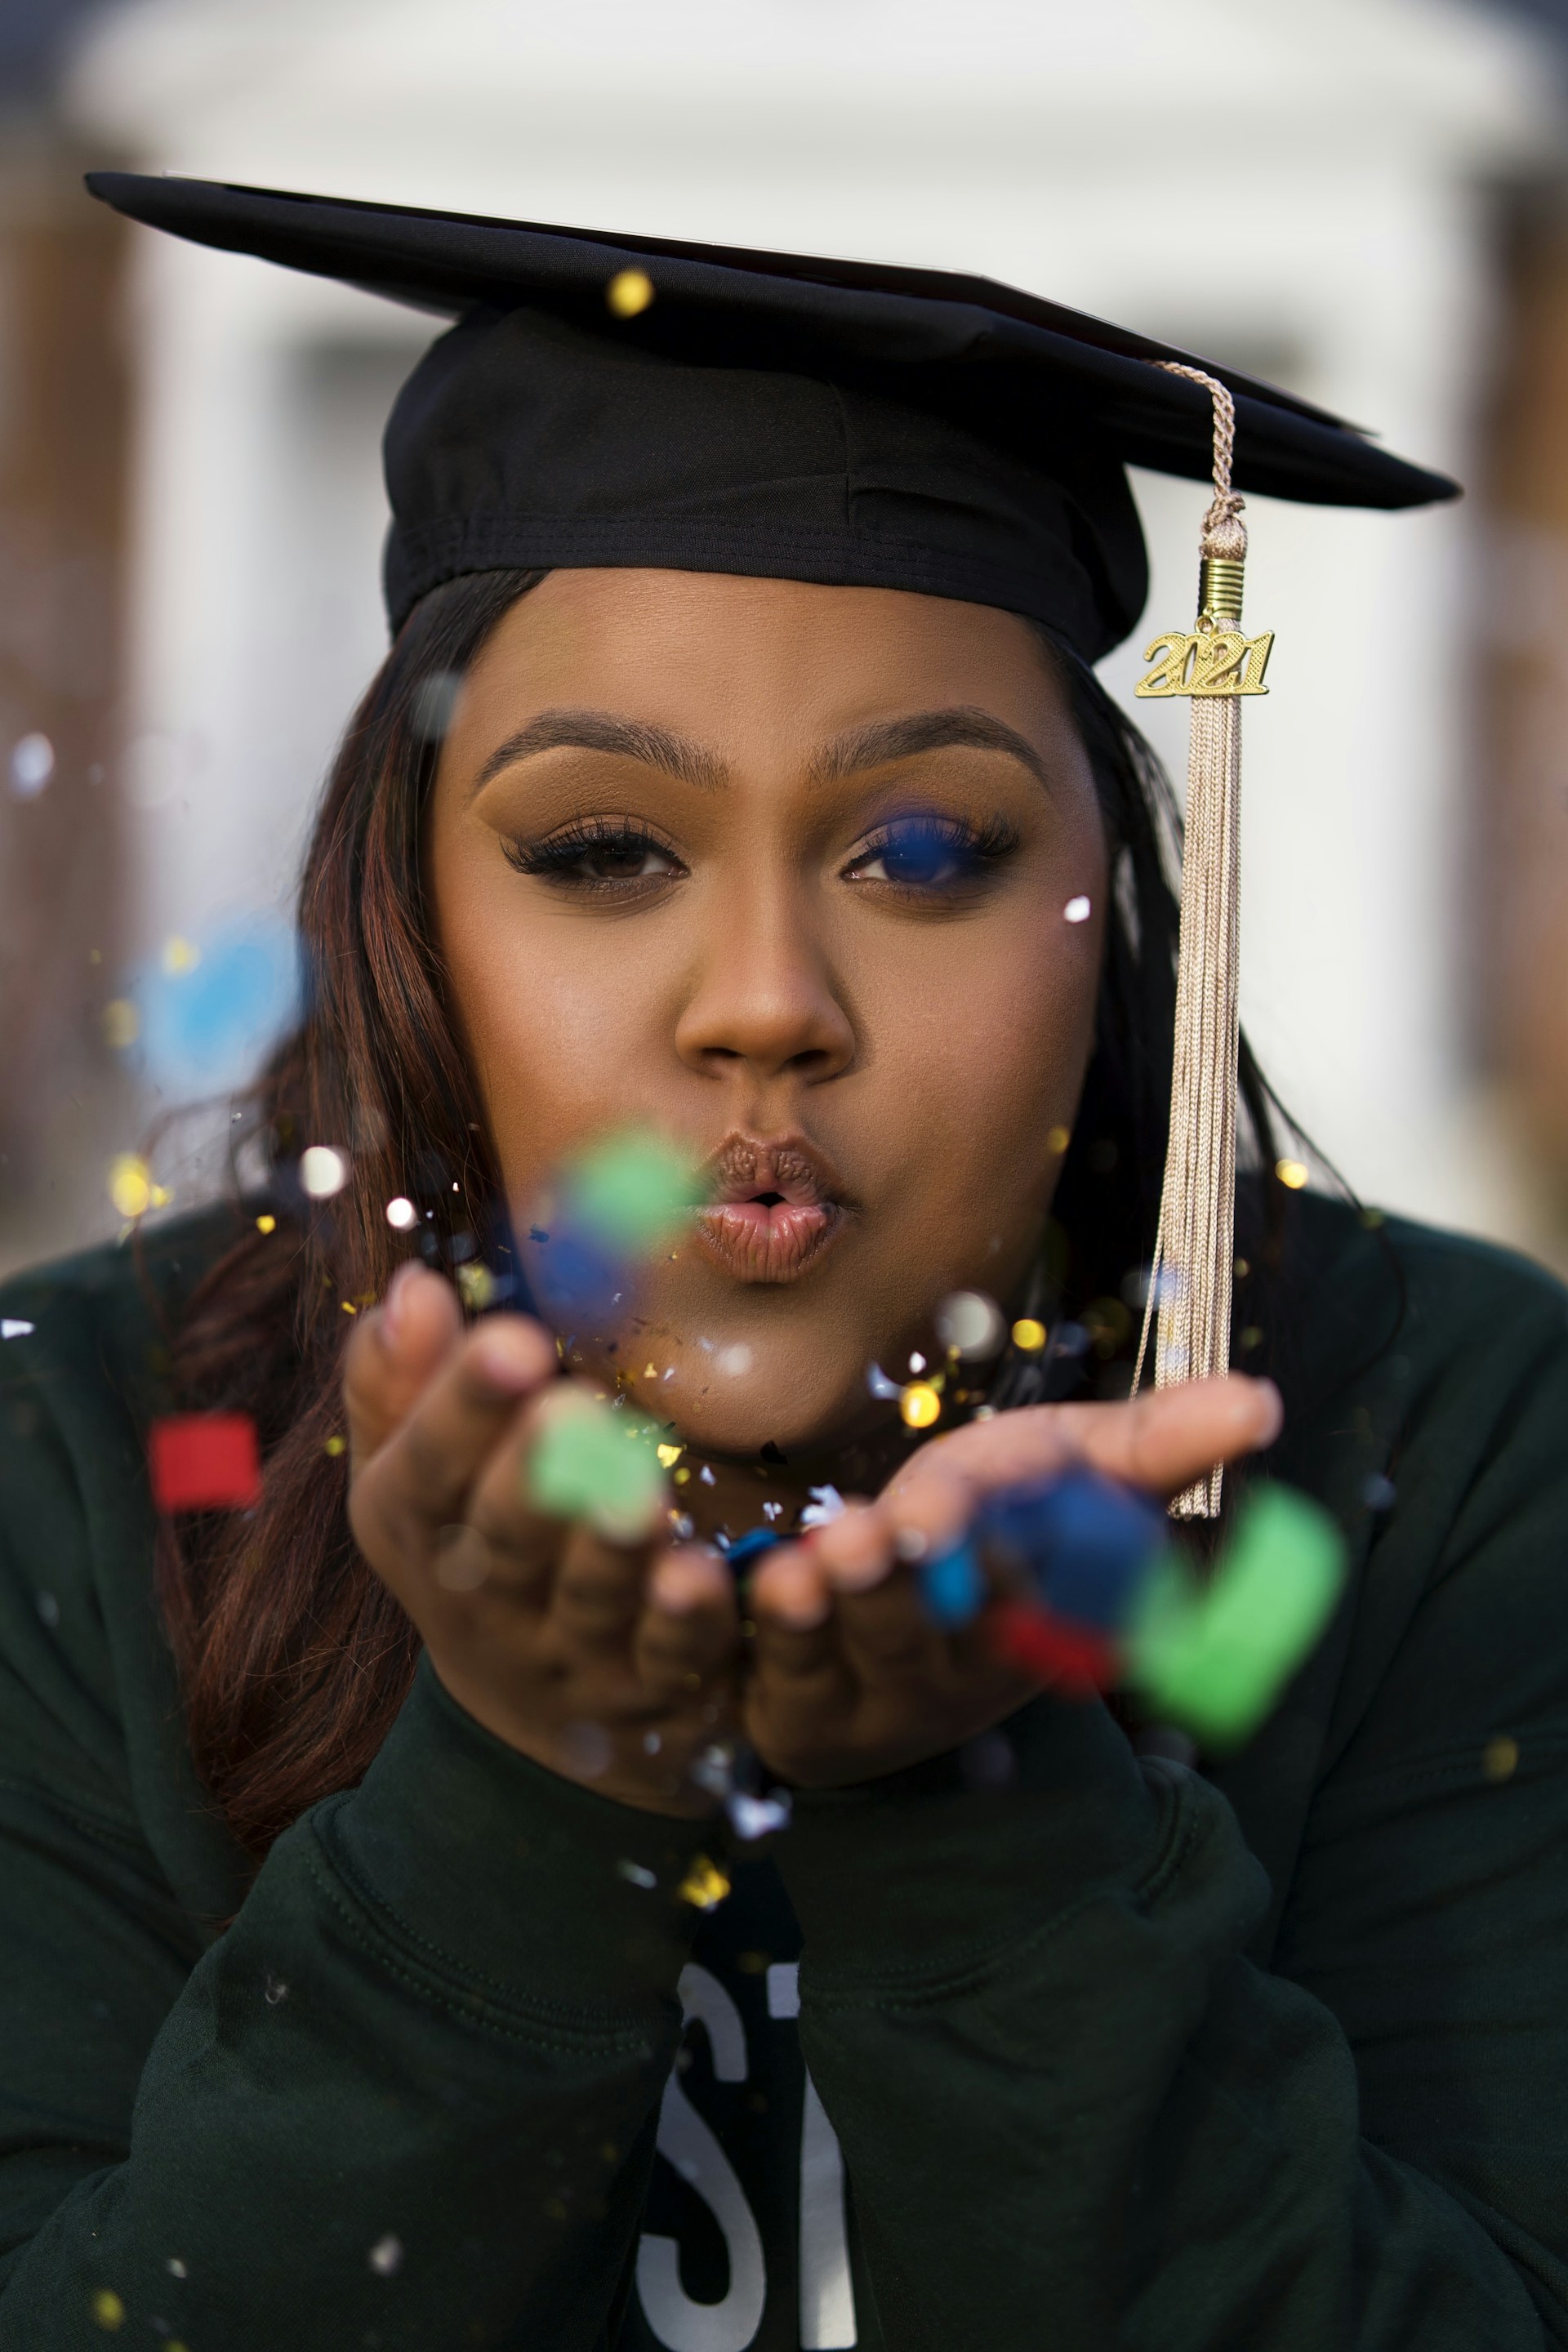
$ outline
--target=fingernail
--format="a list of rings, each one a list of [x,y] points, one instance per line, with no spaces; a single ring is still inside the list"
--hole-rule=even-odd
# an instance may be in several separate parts
[[[1282,1428],[1285,1415],[1283,1401],[1280,1391],[1272,1381],[1264,1379],[1257,1383],[1268,1404],[1267,1425],[1271,1438],[1278,1435]]]
[[[752,1612],[765,1615],[791,1628],[804,1630],[822,1622],[829,1613],[831,1603],[815,1567],[798,1557],[789,1559],[773,1558],[759,1575],[752,1593]]]
[[[794,1630],[807,1630],[823,1622],[829,1613],[829,1602],[821,1591],[804,1585],[769,1597],[767,1613]]]
[[[400,1344],[407,1293],[410,1284],[425,1271],[417,1259],[405,1260],[395,1271],[382,1303],[383,1332],[388,1342],[394,1346]]]
[[[470,1361],[481,1379],[502,1393],[521,1394],[539,1384],[544,1370],[538,1359],[538,1351],[522,1329],[510,1328],[502,1324],[493,1324],[473,1341]]]
[[[717,1551],[706,1547],[694,1547],[679,1554],[666,1557],[658,1563],[649,1580],[648,1594],[651,1603],[663,1613],[683,1617],[715,1594],[716,1585],[711,1565],[719,1560]]]

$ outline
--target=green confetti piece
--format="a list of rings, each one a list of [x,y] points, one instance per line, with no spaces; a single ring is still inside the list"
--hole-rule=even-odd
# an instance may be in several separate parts
[[[564,1391],[552,1407],[526,1465],[527,1496],[539,1509],[553,1517],[587,1521],[610,1540],[631,1543],[649,1535],[666,1505],[667,1486],[655,1449],[659,1432],[653,1423],[625,1410],[614,1410],[575,1391]]]
[[[1158,1712],[1184,1725],[1212,1748],[1238,1745],[1256,1729],[1325,1628],[1342,1589],[1345,1571],[1344,1546],[1336,1524],[1321,1507],[1289,1487],[1267,1485],[1249,1496],[1207,1588],[1200,1588],[1186,1564],[1172,1559],[1152,1578],[1129,1641],[1131,1675]]]
[[[634,1131],[609,1139],[574,1164],[567,1177],[569,1213],[595,1240],[614,1252],[639,1255],[656,1247],[678,1227],[683,1213],[707,1197],[687,1158],[658,1135]]]

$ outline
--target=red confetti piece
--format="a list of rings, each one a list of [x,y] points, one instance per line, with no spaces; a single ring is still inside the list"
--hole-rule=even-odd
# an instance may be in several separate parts
[[[986,1633],[997,1655],[1070,1694],[1085,1696],[1110,1686],[1119,1677],[1121,1661],[1116,1643],[1100,1631],[1068,1622],[1041,1608],[1006,1601],[994,1606],[985,1620]]]
[[[258,1502],[262,1491],[255,1422],[247,1414],[213,1412],[171,1416],[153,1422],[150,1433],[149,1464],[153,1502],[161,1513],[215,1508],[247,1508]]]

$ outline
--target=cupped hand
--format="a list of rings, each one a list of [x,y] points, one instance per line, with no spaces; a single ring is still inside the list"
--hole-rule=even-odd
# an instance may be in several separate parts
[[[749,1589],[755,1662],[742,1699],[745,1731],[769,1769],[801,1786],[837,1786],[878,1776],[942,1752],[993,1727],[1040,1686],[992,1652],[982,1620],[952,1632],[935,1625],[922,1604],[914,1563],[954,1543],[988,1494],[1085,1465],[1165,1499],[1211,1468],[1273,1442],[1281,1423],[1280,1398],[1271,1383],[1233,1375],[1145,1395],[1124,1404],[1037,1406],[1004,1413],[931,1441],[909,1461],[875,1501],[855,1505],[808,1541],[767,1554]]]
[[[439,1276],[413,1263],[400,1269],[381,1308],[361,1319],[346,1354],[344,1389],[351,1442],[350,1522],[358,1546],[417,1626],[441,1682],[463,1708],[509,1745],[560,1773],[642,1809],[684,1815],[710,1811],[712,1801],[689,1776],[692,1758],[731,1721],[738,1631],[731,1580],[721,1559],[702,1547],[664,1548],[657,1517],[638,1540],[611,1542],[589,1528],[543,1517],[528,1501],[527,1460],[546,1420],[568,1394],[550,1334],[524,1318],[497,1316],[465,1332],[454,1292]]]

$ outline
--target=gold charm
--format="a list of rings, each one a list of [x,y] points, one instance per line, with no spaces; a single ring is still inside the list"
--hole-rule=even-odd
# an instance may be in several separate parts
[[[1164,632],[1148,646],[1143,658],[1155,665],[1135,688],[1135,695],[1141,698],[1210,698],[1268,694],[1263,677],[1274,640],[1273,631],[1249,639],[1238,629],[1213,625],[1186,632]]]

